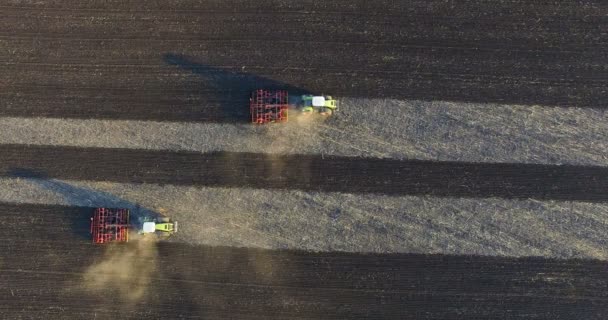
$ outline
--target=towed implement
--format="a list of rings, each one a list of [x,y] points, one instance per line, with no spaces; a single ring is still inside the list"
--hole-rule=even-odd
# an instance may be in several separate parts
[[[287,122],[288,118],[288,114],[289,104],[287,91],[283,90],[256,90],[251,94],[250,101],[250,111],[252,123],[262,124],[274,122]]]
[[[93,213],[91,220],[90,232],[94,243],[100,244],[112,242],[128,242],[129,238],[129,232],[136,229],[138,234],[144,234],[170,235],[177,232],[177,222],[164,217],[160,219],[155,219],[149,218],[144,220],[140,228],[130,222],[130,213],[129,209],[119,208],[96,208]]]
[[[303,95],[290,99],[287,91],[283,90],[271,90],[259,89],[252,92],[250,98],[250,107],[251,123],[262,124],[278,122],[287,122],[289,109],[296,110],[304,114],[311,114],[316,113],[327,116],[332,115],[338,108],[338,102],[331,96],[320,96],[308,94]]]

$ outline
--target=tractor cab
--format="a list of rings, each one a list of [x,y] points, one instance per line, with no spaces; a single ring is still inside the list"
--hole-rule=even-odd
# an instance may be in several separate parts
[[[302,103],[301,111],[305,113],[311,113],[315,111],[323,115],[331,115],[337,108],[337,101],[330,96],[322,96],[306,95],[302,95],[301,99]]]
[[[142,234],[154,233],[158,232],[170,234],[177,232],[177,223],[176,221],[172,222],[162,222],[146,221],[148,222],[144,222],[141,231]]]
[[[143,234],[150,233],[154,233],[156,230],[156,226],[155,222],[145,222],[143,223],[142,232]]]
[[[311,100],[310,99],[312,107],[324,107],[325,105],[325,97],[321,96],[313,96]]]

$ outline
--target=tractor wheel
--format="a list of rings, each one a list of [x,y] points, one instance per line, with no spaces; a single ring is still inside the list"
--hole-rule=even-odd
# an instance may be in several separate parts
[[[324,116],[331,116],[333,114],[333,110],[330,108],[321,108],[319,111],[320,114]]]

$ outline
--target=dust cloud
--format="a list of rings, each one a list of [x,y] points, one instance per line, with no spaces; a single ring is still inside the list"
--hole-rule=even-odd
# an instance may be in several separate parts
[[[284,123],[270,124],[265,124],[264,140],[264,145],[257,147],[267,153],[275,153],[279,154],[290,153],[298,153],[308,149],[314,145],[320,142],[320,130],[323,123],[327,117],[314,113],[309,113],[305,114],[294,110],[290,110],[289,115],[288,122]]]
[[[316,113],[303,113],[290,110],[288,122],[277,126],[270,126],[267,134],[271,143],[264,149],[267,161],[270,163],[270,173],[268,178],[272,180],[280,180],[284,177],[287,170],[294,170],[291,168],[287,168],[281,157],[282,154],[291,153],[303,153],[304,150],[314,149],[314,145],[320,144],[323,139],[321,132],[322,126],[327,117]],[[310,174],[310,170],[306,168],[306,163],[300,163],[299,174],[301,179],[308,181]]]
[[[135,234],[131,235],[128,243],[114,244],[109,244],[103,258],[92,265],[85,272],[84,277],[85,287],[88,291],[96,293],[111,293],[119,297],[127,303],[136,303],[145,297],[146,292],[151,279],[156,272],[158,259],[158,250],[156,244],[158,238],[148,235],[144,236]]]

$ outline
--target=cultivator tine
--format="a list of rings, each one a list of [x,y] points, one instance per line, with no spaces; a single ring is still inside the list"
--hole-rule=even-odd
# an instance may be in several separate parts
[[[287,117],[289,105],[287,91],[283,90],[256,90],[251,94],[250,103],[250,108],[252,123],[260,124],[264,124],[272,122],[286,122],[288,118]]]
[[[128,241],[129,217],[129,209],[98,208],[94,210],[93,216],[91,219],[91,232],[94,243],[98,243],[100,244],[110,242],[124,242]]]

